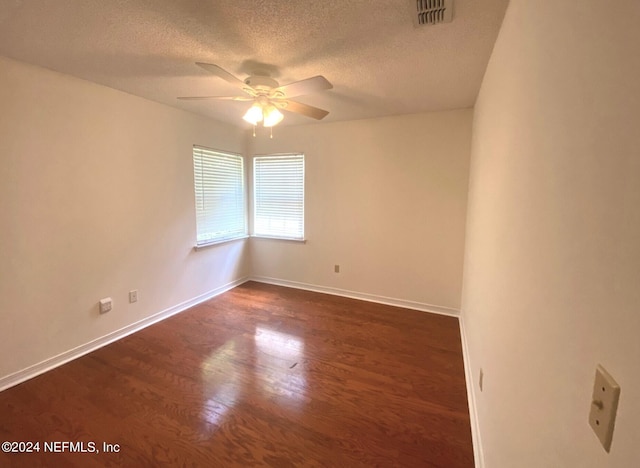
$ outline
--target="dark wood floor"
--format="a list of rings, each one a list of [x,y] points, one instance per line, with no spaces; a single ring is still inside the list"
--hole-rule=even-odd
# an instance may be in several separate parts
[[[457,319],[316,293],[250,282],[200,305],[45,374],[0,393],[0,441],[39,441],[40,453],[0,453],[0,466],[192,466],[213,467],[242,466],[337,466],[473,467],[473,455],[460,339]],[[76,449],[92,450],[91,441],[101,453],[74,453],[62,445],[48,445],[59,453],[45,452],[44,442],[77,442]],[[103,442],[120,446],[117,453],[103,453]]]

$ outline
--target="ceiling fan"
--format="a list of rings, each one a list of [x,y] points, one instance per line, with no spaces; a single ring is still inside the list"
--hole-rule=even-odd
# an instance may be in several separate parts
[[[285,85],[280,86],[278,82],[266,74],[257,74],[250,76],[243,81],[217,65],[199,62],[196,65],[228,82],[243,92],[243,95],[233,96],[215,96],[177,97],[181,100],[204,100],[208,99],[219,100],[250,101],[254,102],[243,117],[243,119],[255,126],[260,122],[266,127],[272,127],[282,121],[284,117],[280,110],[297,113],[318,120],[322,119],[330,113],[325,110],[295,101],[291,98],[331,89],[332,85],[327,79],[319,75]]]

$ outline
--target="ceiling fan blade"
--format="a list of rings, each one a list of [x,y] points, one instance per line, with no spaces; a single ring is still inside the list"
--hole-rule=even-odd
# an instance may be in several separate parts
[[[199,62],[196,62],[196,65],[213,74],[223,79],[234,86],[249,94],[254,94],[255,92],[252,87],[248,85],[241,80],[217,65]]]
[[[310,94],[320,91],[331,89],[333,88],[332,84],[327,79],[320,75],[281,86],[272,90],[272,95],[282,93],[287,98]]]
[[[206,100],[210,99],[217,100],[224,100],[245,101],[251,101],[255,98],[247,96],[248,97],[242,96],[199,96],[193,97],[177,97],[177,99],[182,100]]]
[[[272,100],[273,103],[278,107],[285,110],[303,115],[317,120],[321,120],[330,112],[316,107],[290,100]]]

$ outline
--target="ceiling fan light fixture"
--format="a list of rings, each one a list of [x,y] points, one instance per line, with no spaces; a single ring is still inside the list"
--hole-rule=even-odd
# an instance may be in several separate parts
[[[256,102],[249,108],[243,117],[245,121],[255,126],[259,122],[263,120],[263,110],[260,104]]]
[[[276,125],[282,121],[284,117],[282,113],[281,113],[274,105],[270,104],[265,107],[263,113],[264,117],[263,126],[266,127],[272,127]]]
[[[317,120],[321,120],[328,115],[328,111],[295,101],[290,98],[312,94],[321,91],[332,89],[332,84],[324,77],[320,75],[280,86],[276,80],[265,74],[259,74],[250,76],[243,81],[217,65],[196,61],[196,65],[212,74],[217,76],[242,91],[245,95],[233,96],[196,96],[178,97],[178,99],[187,101],[212,99],[228,101],[253,101],[251,107],[245,112],[243,119],[255,128],[262,121],[264,127],[271,128],[280,123],[284,117],[279,108]],[[417,0],[419,5],[427,4],[427,0]],[[437,0],[438,2],[450,2],[454,0]],[[429,0],[429,5],[436,0]]]

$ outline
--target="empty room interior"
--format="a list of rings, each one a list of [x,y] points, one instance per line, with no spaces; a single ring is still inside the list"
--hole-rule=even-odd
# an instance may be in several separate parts
[[[134,0],[123,2],[2,0],[0,8],[0,466],[368,466],[526,468],[640,467],[640,27],[640,2],[487,0],[256,1]]]

